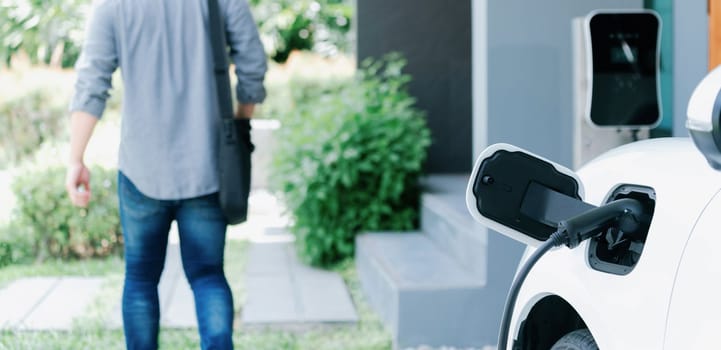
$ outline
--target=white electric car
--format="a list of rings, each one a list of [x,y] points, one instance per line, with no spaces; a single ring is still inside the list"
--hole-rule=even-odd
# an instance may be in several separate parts
[[[715,69],[699,84],[689,102],[687,126],[692,137],[656,139],[632,143],[609,151],[575,172],[511,145],[501,144],[490,146],[478,158],[467,191],[467,205],[474,218],[494,230],[526,244],[528,248],[523,258],[510,294],[499,341],[499,350],[570,349],[634,350],[643,349],[721,349],[721,194],[721,124],[721,70]]]

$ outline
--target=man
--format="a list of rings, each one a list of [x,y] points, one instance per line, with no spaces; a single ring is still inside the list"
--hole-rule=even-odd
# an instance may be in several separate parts
[[[95,3],[82,53],[76,65],[77,75],[76,91],[71,103],[71,149],[65,187],[73,204],[86,207],[91,199],[90,174],[83,161],[84,151],[97,121],[102,116],[115,69],[120,68],[124,86],[118,184],[121,223],[124,235],[126,268],[122,301],[123,325],[128,349],[156,349],[159,329],[159,305],[157,287],[164,263],[169,228],[173,220],[177,221],[184,272],[193,290],[202,349],[232,349],[233,301],[223,269],[223,255],[227,223],[218,205],[217,147],[218,143],[218,110],[212,62],[207,0],[100,0]],[[246,0],[218,0],[237,77],[237,118],[251,118],[255,105],[265,98],[263,82],[267,67],[265,54]]]

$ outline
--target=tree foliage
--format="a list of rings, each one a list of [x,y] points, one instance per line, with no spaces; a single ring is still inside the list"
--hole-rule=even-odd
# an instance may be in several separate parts
[[[22,51],[26,52],[34,64],[48,64],[56,66],[71,67],[78,58],[82,44],[85,23],[91,11],[91,0],[0,0],[0,61],[9,66],[12,56]],[[293,50],[313,50],[326,54],[333,54],[339,51],[347,51],[350,46],[349,35],[353,10],[349,0],[249,0],[263,42],[270,57],[277,62],[284,63]]]
[[[344,52],[349,50],[351,42],[349,37],[353,10],[349,0],[279,0],[275,1],[263,0],[251,0],[254,17],[259,27],[260,34],[269,55],[274,61],[281,63],[285,62],[293,50],[313,50],[326,54],[334,54],[340,51]]]
[[[0,58],[5,64],[9,64],[12,56],[22,50],[26,52],[33,63],[51,64],[56,66],[69,67],[73,65],[79,54],[83,36],[83,27],[90,8],[90,0],[0,0]]]

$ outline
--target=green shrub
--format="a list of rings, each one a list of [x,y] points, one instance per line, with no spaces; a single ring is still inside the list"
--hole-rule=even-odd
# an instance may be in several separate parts
[[[36,260],[36,244],[30,228],[19,225],[16,221],[0,228],[0,267],[16,264],[30,263]]]
[[[7,242],[0,242],[0,268],[10,265],[13,261],[12,256],[11,244]]]
[[[43,142],[55,140],[65,136],[68,123],[67,114],[64,108],[55,102],[48,91],[42,90],[35,90],[23,96],[0,105],[0,156],[0,169],[4,168],[27,158],[35,152]]]
[[[75,258],[101,257],[118,252],[122,246],[122,237],[120,227],[116,190],[117,182],[117,171],[98,168],[91,169],[91,184],[92,198],[88,208],[78,208],[71,205],[64,188],[65,167],[54,167],[47,169],[18,176],[12,186],[17,199],[17,203],[13,218],[13,225],[27,230],[26,236],[32,237],[30,252],[36,259],[41,261],[49,257],[66,259]]]
[[[281,119],[283,125],[279,131],[277,149],[273,165],[273,184],[281,191],[294,220],[293,230],[302,256],[307,262],[317,265],[330,265],[354,254],[354,237],[358,232],[368,230],[411,230],[417,223],[419,191],[417,183],[430,141],[430,135],[422,113],[414,107],[414,100],[405,89],[410,77],[401,73],[405,61],[395,54],[381,61],[365,61],[355,79],[345,84],[312,88],[308,86],[296,95],[294,112]]]

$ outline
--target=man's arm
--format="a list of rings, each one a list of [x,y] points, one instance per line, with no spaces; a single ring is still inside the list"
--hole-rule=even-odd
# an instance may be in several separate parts
[[[263,83],[267,67],[267,58],[257,30],[256,24],[252,16],[246,0],[228,0],[225,15],[225,22],[227,37],[227,42],[230,47],[230,55],[235,67],[235,73],[237,77],[236,96],[239,103],[236,113],[237,118],[250,118],[254,110],[254,105],[264,101],[266,94]]]
[[[77,79],[75,93],[70,104],[71,115],[70,138],[71,146],[66,177],[66,190],[72,203],[77,206],[85,207],[89,203],[91,191],[89,186],[90,174],[83,161],[85,150],[98,119],[102,116],[109,95],[108,91],[111,87],[112,74],[118,66],[117,52],[115,45],[113,1],[99,1],[96,6],[86,29],[86,38],[81,55],[76,64]]]
[[[85,112],[77,111],[72,113],[71,119],[70,154],[66,176],[66,190],[71,200],[74,205],[84,207],[88,205],[91,193],[89,183],[90,177],[90,173],[84,163],[84,152],[97,122],[98,118]]]

